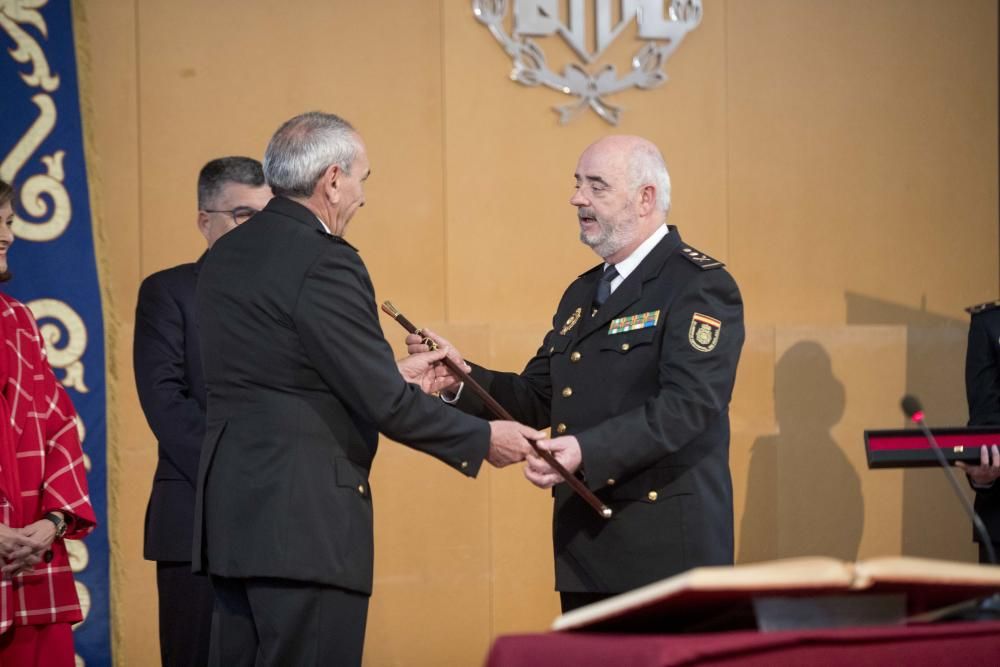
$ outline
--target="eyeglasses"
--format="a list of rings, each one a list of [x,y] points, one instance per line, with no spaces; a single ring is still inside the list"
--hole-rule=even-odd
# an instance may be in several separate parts
[[[249,207],[237,207],[230,210],[217,210],[203,209],[204,212],[209,213],[213,213],[226,214],[232,217],[235,224],[239,225],[245,222],[260,211]]]

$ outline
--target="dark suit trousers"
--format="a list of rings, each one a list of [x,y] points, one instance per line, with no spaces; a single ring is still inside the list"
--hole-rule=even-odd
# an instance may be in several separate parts
[[[159,600],[159,628],[161,660],[163,667],[204,667],[208,662],[208,651],[214,598],[209,577],[192,574],[190,562],[157,562],[157,584]]]
[[[214,667],[361,667],[369,596],[340,588],[274,578],[255,578],[237,579],[212,576],[215,596],[209,664]]]

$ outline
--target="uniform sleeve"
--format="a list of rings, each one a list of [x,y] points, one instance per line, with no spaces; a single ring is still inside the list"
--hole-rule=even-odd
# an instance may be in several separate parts
[[[677,453],[719,421],[720,416],[727,412],[735,380],[736,370],[745,335],[744,330],[742,301],[735,283],[726,271],[714,270],[697,274],[690,287],[684,290],[669,307],[659,358],[659,389],[638,407],[606,420],[577,434],[582,453],[585,475],[592,488],[599,488],[608,478],[622,478],[645,468],[668,455]],[[703,321],[718,323],[718,334],[714,341],[714,324],[700,337],[695,333]]]
[[[965,371],[967,400],[969,411],[969,425],[1000,425],[1000,370],[997,358],[997,343],[988,328],[988,316],[992,316],[991,312],[973,316],[969,328]]]
[[[205,412],[194,397],[185,368],[185,324],[180,306],[160,281],[153,277],[145,280],[140,288],[137,305],[133,353],[133,362],[137,391],[145,417],[159,444],[161,452],[193,486],[197,478],[201,447],[205,432]]]
[[[470,362],[472,368],[471,375],[486,391],[518,421],[537,429],[547,428],[550,424],[551,395],[550,358],[548,351],[553,332],[551,330],[544,338],[542,345],[520,374],[494,371],[482,367]],[[466,388],[456,405],[464,411],[486,417],[491,417],[482,401]]]
[[[340,245],[332,245],[310,268],[300,292],[293,316],[307,355],[323,379],[341,402],[390,438],[431,455],[469,476],[477,474],[489,447],[489,425],[483,421],[449,408],[438,399],[424,394],[419,388],[403,381],[379,323],[373,293],[366,269],[354,251]]]
[[[36,386],[39,393],[34,402],[40,408],[44,407],[42,423],[44,442],[44,467],[42,479],[41,502],[42,514],[58,510],[72,517],[65,538],[78,539],[90,533],[96,524],[96,518],[90,502],[83,454],[77,424],[77,415],[68,395],[55,376],[45,356],[44,349],[40,348],[39,353],[43,359],[41,381]]]

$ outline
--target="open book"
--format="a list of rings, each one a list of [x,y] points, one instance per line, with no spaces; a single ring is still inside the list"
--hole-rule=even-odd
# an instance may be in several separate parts
[[[907,557],[880,557],[853,563],[826,557],[803,557],[736,566],[701,567],[567,613],[555,619],[552,630],[614,631],[619,632],[691,632],[756,628],[752,600],[763,597],[812,597],[832,595],[905,594],[908,614],[920,614],[1000,591],[1000,567]]]

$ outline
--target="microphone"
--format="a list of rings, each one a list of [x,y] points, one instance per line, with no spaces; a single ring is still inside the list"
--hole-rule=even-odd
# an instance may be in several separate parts
[[[997,561],[991,538],[980,517],[976,514],[972,505],[963,493],[951,467],[945,457],[924,419],[924,412],[919,399],[912,395],[905,395],[901,401],[901,407],[905,415],[921,428],[942,468],[943,468],[955,494],[972,523],[976,532],[985,548],[989,560],[992,565],[997,565]]]
[[[989,534],[980,518],[962,491],[952,469],[924,420],[924,412],[919,399],[912,395],[905,395],[901,401],[901,408],[908,418],[920,427],[931,446],[939,463],[944,470],[954,492],[972,523],[977,534],[985,547],[991,565],[997,565],[996,555]],[[1000,615],[1000,593],[996,593],[981,600],[971,607],[963,607],[943,616],[940,620],[996,620]]]

